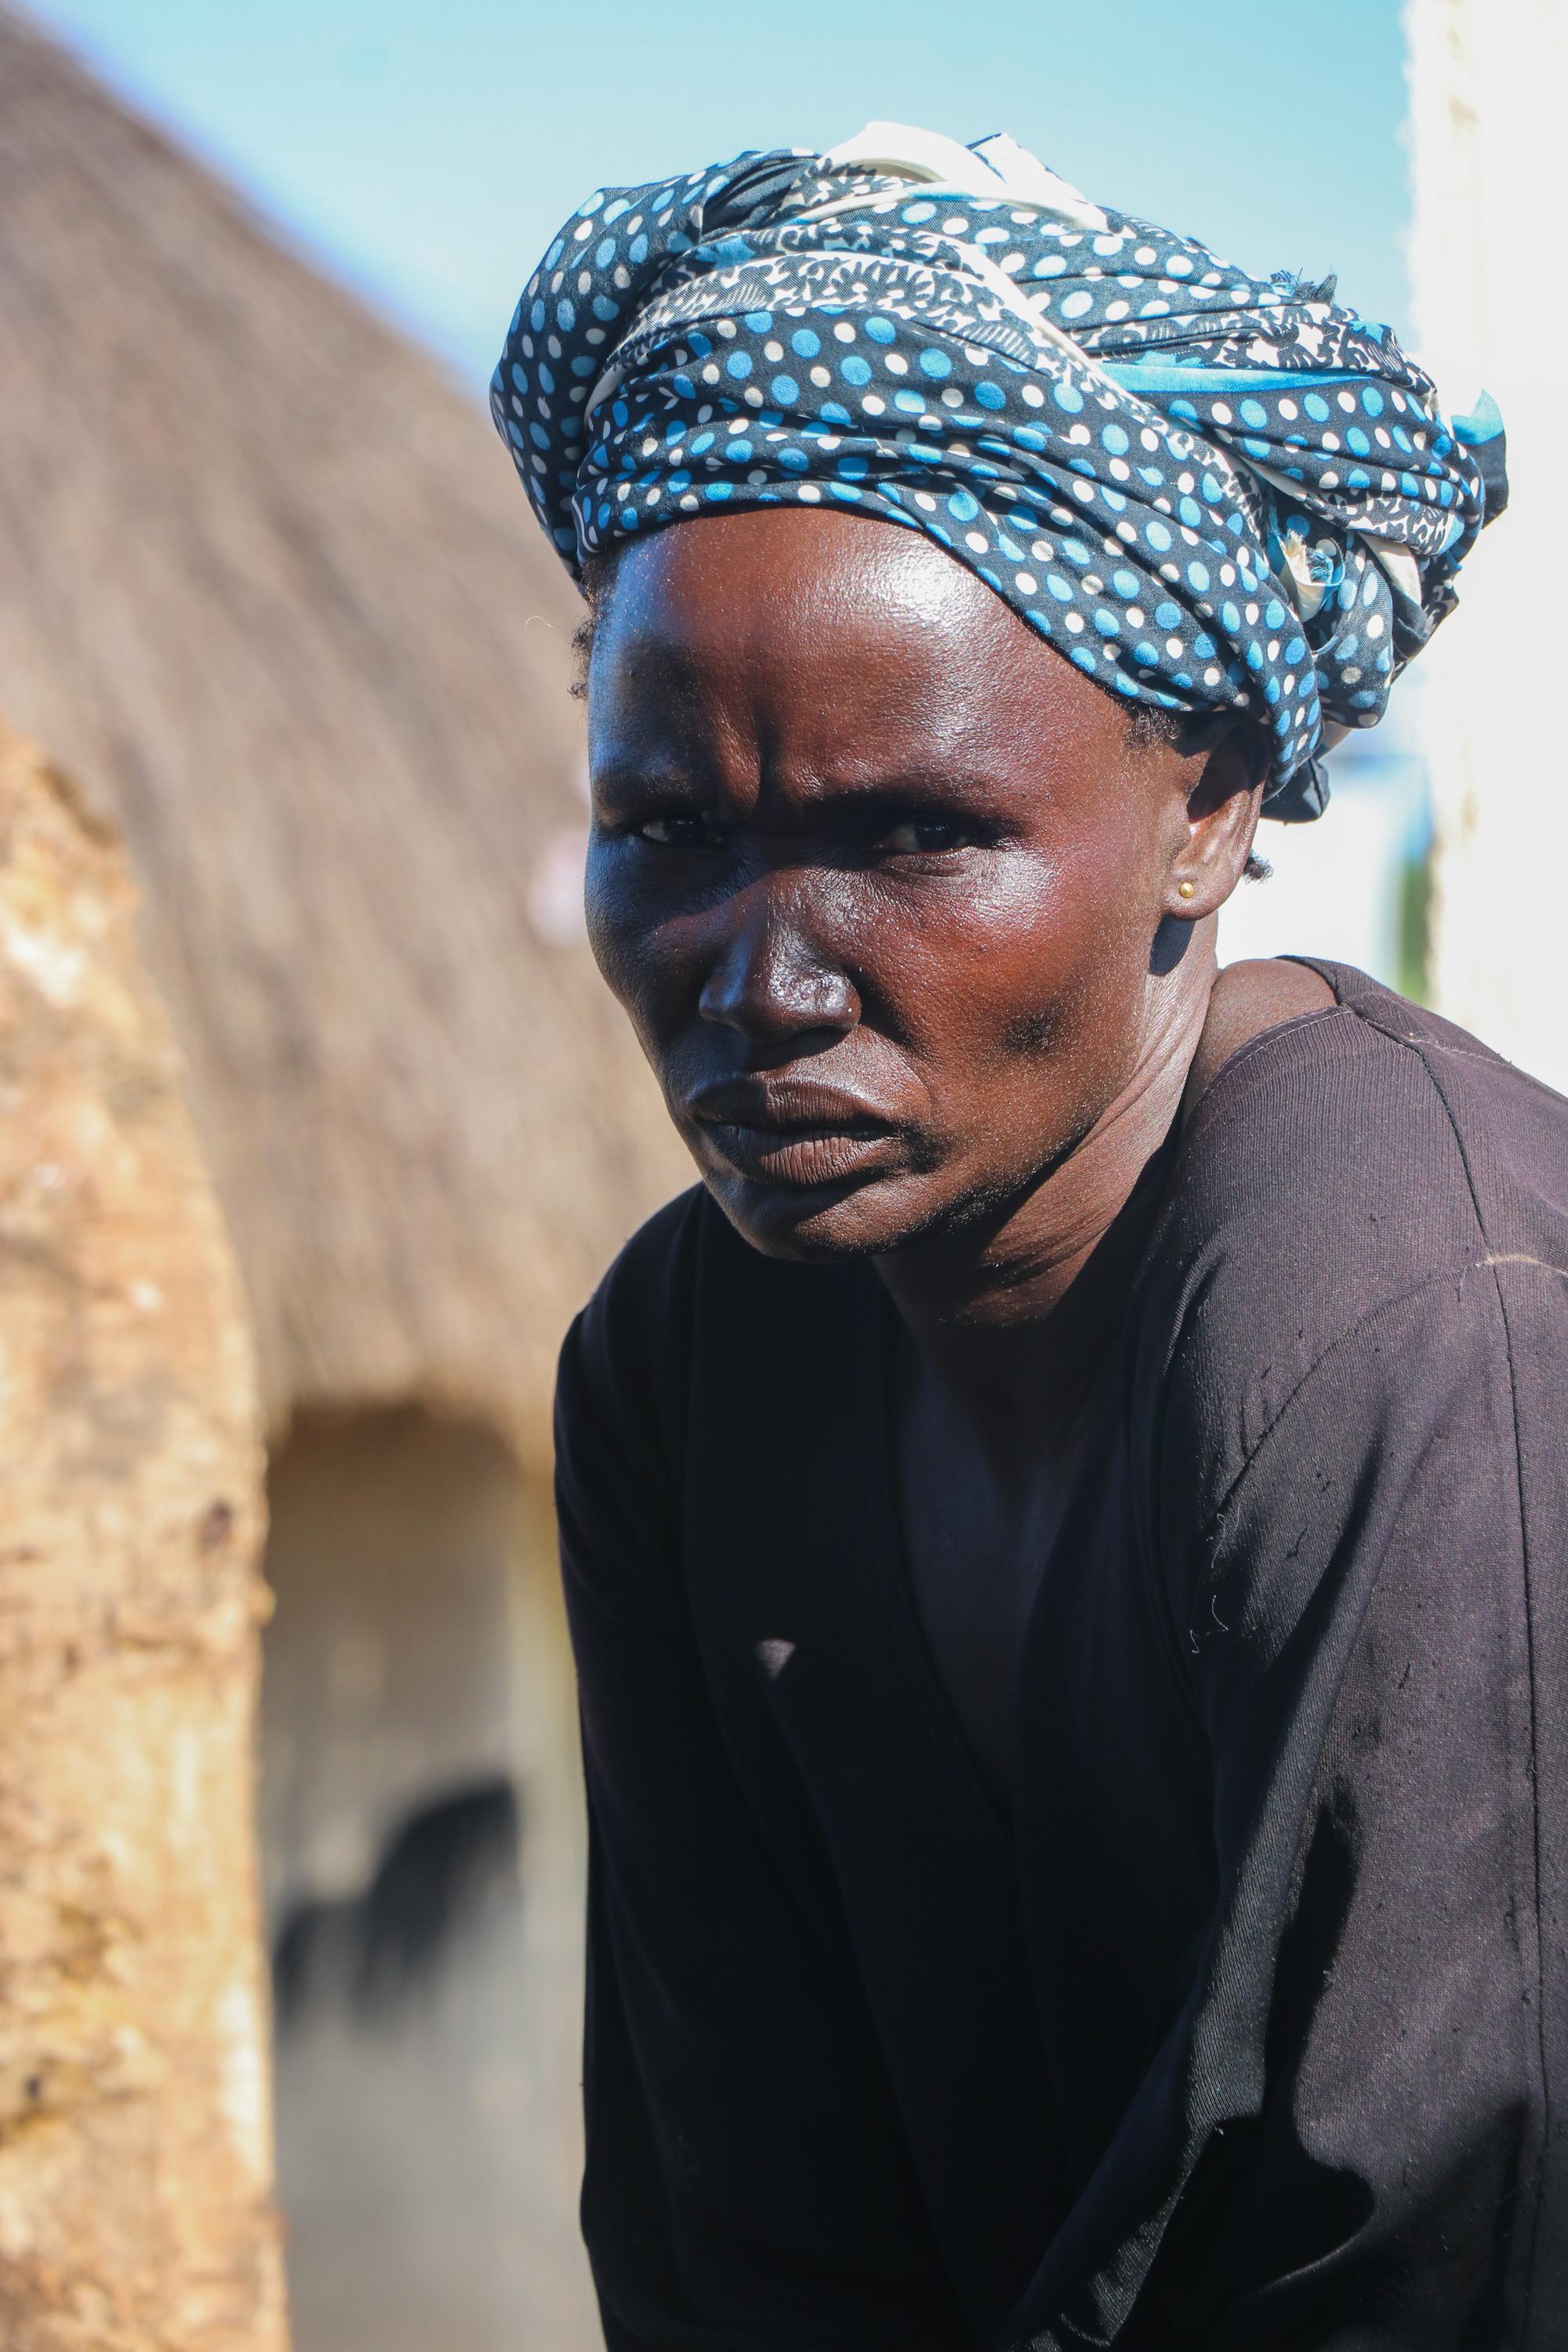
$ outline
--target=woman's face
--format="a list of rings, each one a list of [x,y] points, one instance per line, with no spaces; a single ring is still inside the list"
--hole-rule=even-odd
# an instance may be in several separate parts
[[[703,1178],[738,1230],[765,1253],[808,1258],[887,1252],[1005,1211],[1082,1137],[1129,1082],[1145,1048],[1154,1000],[1198,918],[1226,896],[1247,855],[1249,823],[1220,856],[1188,806],[1203,762],[1128,740],[1128,713],[1025,626],[989,589],[923,536],[862,517],[769,509],[666,528],[625,547],[595,635],[588,687],[594,822],[586,886],[590,937],[603,974],[629,1013]]]

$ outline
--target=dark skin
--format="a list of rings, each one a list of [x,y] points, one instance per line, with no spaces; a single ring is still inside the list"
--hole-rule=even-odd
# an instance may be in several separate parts
[[[1128,709],[1036,636],[986,585],[924,537],[866,518],[791,508],[668,527],[624,549],[597,620],[588,681],[594,823],[586,887],[590,933],[602,972],[629,1013],[706,1184],[741,1234],[764,1253],[809,1261],[871,1256],[907,1332],[899,1409],[900,1477],[911,1572],[955,1703],[994,1777],[1006,1780],[1008,1732],[991,1705],[1068,1489],[1087,1409],[1106,1365],[1158,1191],[1161,1147],[1207,1075],[1253,1033],[1332,1002],[1325,982],[1295,964],[1237,965],[1216,979],[1215,918],[1247,866],[1261,794],[1252,735],[1223,724],[1199,750],[1130,736]]]

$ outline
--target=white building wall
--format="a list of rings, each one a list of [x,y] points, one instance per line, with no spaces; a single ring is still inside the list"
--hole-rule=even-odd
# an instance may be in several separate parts
[[[1510,507],[1479,543],[1460,581],[1461,604],[1422,657],[1421,719],[1431,772],[1436,830],[1431,981],[1434,1004],[1527,1068],[1568,1092],[1568,993],[1563,965],[1568,932],[1568,616],[1561,594],[1563,500],[1563,383],[1568,341],[1563,293],[1568,278],[1568,0],[1405,0],[1413,214],[1410,257],[1416,348],[1450,414],[1468,410],[1483,386],[1501,406],[1508,437]]]

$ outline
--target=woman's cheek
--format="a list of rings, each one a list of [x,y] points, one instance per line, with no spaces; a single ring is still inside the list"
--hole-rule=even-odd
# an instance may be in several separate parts
[[[658,950],[660,908],[648,891],[637,846],[621,837],[592,835],[584,876],[584,914],[589,943],[603,978],[629,1012],[657,980],[660,961]]]
[[[584,888],[584,917],[590,948],[602,978],[623,1006],[630,1012],[637,966],[623,897],[606,874],[602,855],[591,849],[586,870]]]
[[[1093,947],[1092,928],[1065,884],[1061,860],[1016,851],[987,854],[966,888],[945,898],[921,933],[929,992],[944,1000],[952,1018],[971,1034],[973,1045],[1002,1045],[1015,1022],[1051,1009]]]
[[[1061,856],[1035,858],[1021,854],[963,916],[929,942],[934,978],[927,993],[928,1024],[940,1014],[942,1038],[929,1037],[957,1085],[988,1097],[981,1123],[1027,1130],[1071,1130],[1120,1072],[1128,1037],[1136,1032],[1142,1002],[1142,961],[1123,878]]]

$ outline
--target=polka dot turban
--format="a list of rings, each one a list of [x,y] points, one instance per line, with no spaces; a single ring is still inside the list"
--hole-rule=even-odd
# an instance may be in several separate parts
[[[1194,241],[1092,205],[1004,135],[967,147],[928,132],[877,122],[826,155],[757,152],[673,182],[597,192],[563,225],[523,293],[491,386],[494,413],[539,518],[574,574],[588,553],[686,518],[777,504],[837,506],[926,533],[969,567],[1057,650],[1110,691],[1171,709],[1249,712],[1268,728],[1274,749],[1265,808],[1279,818],[1314,817],[1326,802],[1325,724],[1374,724],[1394,677],[1454,602],[1454,573],[1506,490],[1496,409],[1452,423],[1391,333],[1332,302],[1333,284],[1248,277]]]

